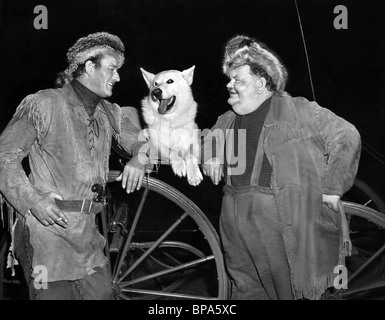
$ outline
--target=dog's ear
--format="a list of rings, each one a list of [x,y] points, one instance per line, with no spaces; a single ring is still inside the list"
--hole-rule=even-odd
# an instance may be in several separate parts
[[[155,75],[147,71],[142,68],[140,68],[140,69],[142,73],[142,75],[149,89],[151,87],[153,79],[154,79]]]
[[[189,85],[191,85],[193,81],[193,77],[194,73],[195,65],[190,68],[182,71],[182,75],[184,79],[188,82]]]

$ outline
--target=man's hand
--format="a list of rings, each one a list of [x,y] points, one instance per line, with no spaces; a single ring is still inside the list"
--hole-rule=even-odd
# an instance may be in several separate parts
[[[342,198],[338,195],[327,195],[323,194],[323,203],[325,203],[328,207],[332,209],[336,212],[339,212],[339,206],[341,201],[340,198]]]
[[[202,165],[202,169],[203,173],[211,178],[212,182],[216,185],[218,185],[218,184],[224,175],[223,166],[222,162],[219,158],[215,157],[208,160]]]
[[[145,165],[142,164],[137,156],[135,156],[126,164],[124,168],[122,173],[116,178],[116,181],[122,181],[122,186],[124,190],[125,188],[127,193],[130,193],[136,190],[140,190],[145,172]]]
[[[61,196],[53,192],[50,192],[44,197],[30,210],[32,214],[39,222],[45,226],[53,225],[55,223],[65,228],[68,226],[68,219],[64,213],[56,206],[55,202],[55,198],[62,200]]]

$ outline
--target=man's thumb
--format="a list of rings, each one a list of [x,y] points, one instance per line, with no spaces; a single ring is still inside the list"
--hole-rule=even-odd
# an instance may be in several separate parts
[[[54,192],[51,192],[51,196],[54,198],[61,200],[63,200],[63,197],[60,195]]]

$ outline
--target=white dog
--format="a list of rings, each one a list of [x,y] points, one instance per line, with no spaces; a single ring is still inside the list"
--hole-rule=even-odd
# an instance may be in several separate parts
[[[196,187],[203,179],[198,164],[200,157],[200,149],[198,141],[198,130],[195,120],[197,109],[197,104],[194,100],[192,93],[191,88],[195,66],[183,71],[171,70],[164,71],[155,75],[140,68],[144,79],[149,89],[149,95],[142,100],[142,106],[143,116],[147,126],[147,132],[150,139],[155,148],[162,158],[170,162],[173,172],[180,177],[187,176],[188,183]]]

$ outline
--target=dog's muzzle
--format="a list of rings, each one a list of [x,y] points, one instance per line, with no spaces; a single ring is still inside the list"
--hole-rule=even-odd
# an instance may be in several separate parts
[[[160,100],[162,96],[162,90],[159,88],[157,88],[153,90],[151,94],[152,94],[152,98],[155,100]]]
[[[151,95],[153,99],[153,100],[159,104],[158,111],[159,114],[166,114],[173,106],[175,104],[176,98],[177,97],[173,96],[170,98],[166,99],[162,99],[162,95],[163,93],[161,89],[159,88],[157,88],[152,91]]]

